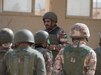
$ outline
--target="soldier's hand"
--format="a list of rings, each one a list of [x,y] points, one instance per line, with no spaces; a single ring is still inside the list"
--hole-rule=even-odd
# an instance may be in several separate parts
[[[50,45],[49,48],[50,50],[54,50],[59,51],[60,50],[62,46],[60,45]]]

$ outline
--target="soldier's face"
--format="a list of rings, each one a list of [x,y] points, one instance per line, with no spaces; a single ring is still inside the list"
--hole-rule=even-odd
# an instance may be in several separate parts
[[[47,29],[51,30],[52,29],[54,25],[52,20],[48,19],[44,19],[44,21],[43,21],[46,28]]]

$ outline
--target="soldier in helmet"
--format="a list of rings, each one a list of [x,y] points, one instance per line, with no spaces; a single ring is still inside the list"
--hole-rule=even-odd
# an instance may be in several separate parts
[[[4,56],[8,51],[12,51],[12,47],[11,49],[13,38],[14,38],[14,34],[12,30],[8,28],[2,28],[0,31],[0,75],[6,75],[6,72],[4,71],[5,69],[5,67],[3,67],[4,61]]]
[[[67,39],[68,39],[67,35],[64,31],[63,29],[58,26],[57,27],[57,23],[58,19],[57,21],[57,15],[53,12],[48,12],[44,14],[43,19],[44,25],[46,29],[44,30],[47,31],[49,33],[50,37],[49,40],[50,38],[50,45],[49,49],[52,50],[53,58],[53,63],[54,61],[54,60],[60,49],[66,45],[67,43]]]
[[[14,43],[15,47],[13,51],[12,52],[8,52],[5,56],[5,63],[7,70],[6,70],[8,74],[9,75],[46,75],[46,71],[44,58],[43,57],[41,53],[31,47],[32,44],[34,44],[34,38],[32,32],[26,29],[24,29],[17,31],[15,34],[14,39]]]
[[[46,31],[42,30],[41,30],[37,32],[36,32],[34,36],[35,40],[35,49],[42,53],[44,57],[46,66],[47,75],[51,75],[52,73],[52,52],[48,49],[47,48],[50,43],[49,39],[49,35]]]
[[[97,55],[97,65],[95,75],[101,75],[101,34],[100,34],[99,47],[98,47],[94,49]]]
[[[62,69],[60,68],[63,67],[63,74],[66,75],[94,75],[95,73],[97,59],[96,61],[96,54],[92,48],[86,45],[86,41],[88,41],[89,36],[90,38],[90,33],[88,28],[87,25],[86,25],[82,23],[77,23],[73,25],[70,32],[70,36],[72,40],[72,44],[66,46],[62,49],[60,51],[56,58],[54,69],[54,75],[62,75],[61,72]]]

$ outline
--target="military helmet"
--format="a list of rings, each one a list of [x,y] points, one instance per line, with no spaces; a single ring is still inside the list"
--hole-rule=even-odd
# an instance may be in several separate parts
[[[48,40],[49,42],[49,35],[46,31],[42,30],[41,30],[37,32],[36,32],[34,36],[35,40],[35,44],[39,44],[48,43],[49,44]]]
[[[71,39],[72,38],[77,38],[75,37],[80,38],[89,38],[90,36],[89,28],[88,28],[86,24],[80,23],[76,23],[72,26],[70,34]]]
[[[34,43],[34,37],[31,31],[26,29],[22,29],[18,31],[15,33],[14,42],[14,44],[24,42]]]
[[[8,28],[2,28],[0,31],[0,43],[11,43],[12,42],[14,38],[14,34],[12,30]]]
[[[55,13],[51,12],[49,12],[45,13],[45,15],[43,16],[43,20],[46,19],[50,19],[56,22],[57,22],[57,15]]]

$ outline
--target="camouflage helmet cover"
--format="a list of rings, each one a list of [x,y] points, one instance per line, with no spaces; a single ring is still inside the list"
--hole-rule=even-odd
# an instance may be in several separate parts
[[[57,22],[57,15],[53,12],[48,12],[44,14],[43,19],[43,20],[46,19],[50,19],[56,22]]]
[[[41,30],[37,32],[36,32],[34,36],[35,40],[35,44],[42,44],[47,42],[49,37],[49,35],[46,31],[42,30]]]
[[[70,37],[75,37],[73,38],[78,37],[89,38],[90,36],[89,28],[88,28],[86,24],[80,23],[75,23],[72,27],[70,33]]]
[[[14,38],[14,34],[12,30],[8,28],[2,28],[0,31],[0,43],[6,43],[10,42],[11,43],[12,42]]]
[[[22,29],[18,31],[17,31],[14,38],[14,44],[24,42],[34,43],[34,37],[31,31],[26,29]]]

